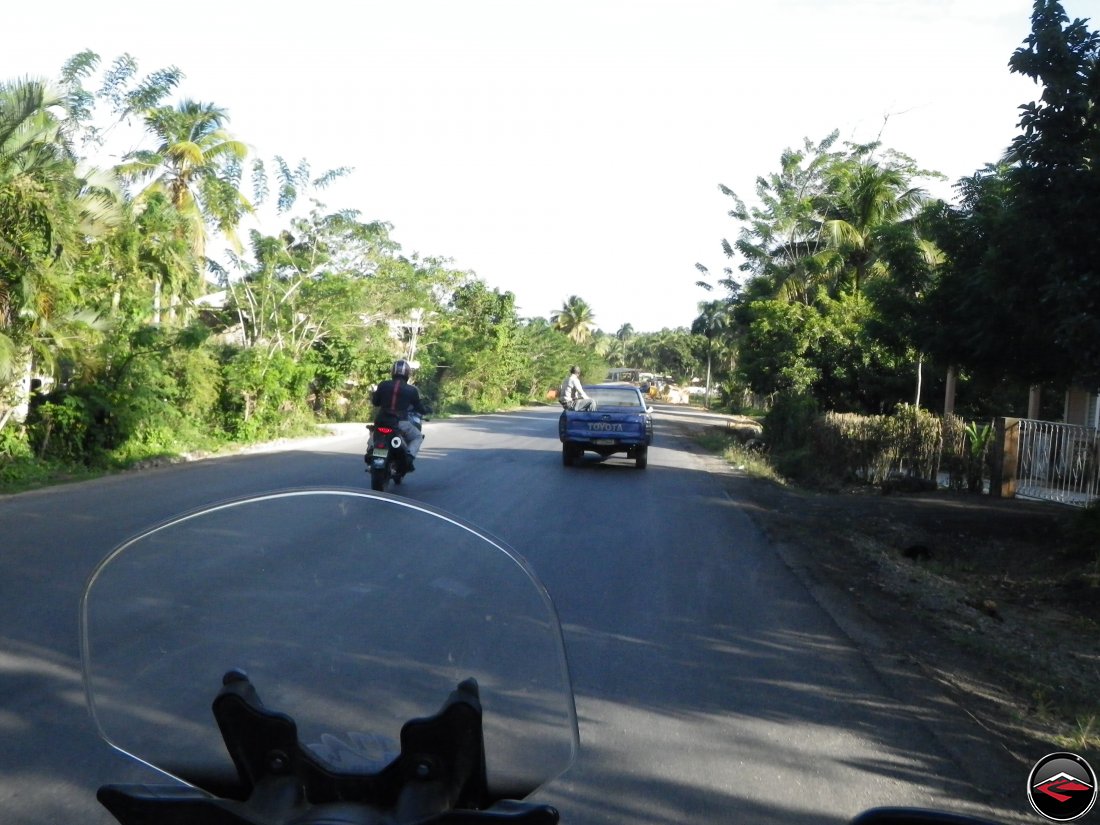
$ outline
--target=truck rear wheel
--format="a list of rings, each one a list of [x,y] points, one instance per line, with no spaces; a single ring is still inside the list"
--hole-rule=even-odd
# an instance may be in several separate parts
[[[637,469],[644,469],[647,467],[648,459],[648,447],[638,447],[635,452],[635,465]]]
[[[576,455],[570,444],[566,443],[563,443],[562,448],[562,460],[563,466],[569,467],[573,465]]]

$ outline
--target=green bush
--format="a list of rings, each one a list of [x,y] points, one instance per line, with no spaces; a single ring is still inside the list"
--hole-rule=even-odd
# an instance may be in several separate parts
[[[26,426],[10,420],[0,432],[0,488],[6,492],[13,492],[40,484],[47,480],[54,469],[54,463],[40,460],[34,455]]]
[[[124,375],[113,382],[108,399],[111,417],[112,439],[105,446],[115,462],[124,464],[149,457],[176,453],[211,443],[216,427],[221,378],[217,361],[210,349],[174,348],[159,352],[143,354],[130,360]]]
[[[73,464],[88,463],[87,435],[95,422],[86,400],[74,394],[50,396],[48,400],[36,406],[30,420],[31,440],[36,456],[40,459],[50,459]]]
[[[41,486],[56,481],[62,477],[72,477],[71,473],[65,472],[65,467],[53,461],[37,459],[33,456],[5,459],[0,457],[0,490],[6,493],[12,493]]]
[[[816,402],[811,395],[792,392],[778,393],[764,419],[764,438],[773,453],[789,452],[808,446],[811,442],[813,425],[818,415]]]
[[[957,491],[981,492],[991,459],[994,431],[992,423],[981,424],[975,421],[968,423],[961,417],[948,414],[942,422],[943,442],[941,457],[941,470],[948,475],[950,488]]]
[[[179,452],[217,442],[217,409],[221,380],[218,362],[202,335],[189,330],[167,330],[157,327],[144,327],[107,343],[76,370],[71,382],[34,409],[31,418],[39,454],[67,462],[88,465],[126,465],[140,459]],[[55,404],[69,405],[72,409],[66,421],[58,420]],[[79,408],[79,420],[73,413]]]
[[[794,480],[802,484],[818,488],[825,488],[832,487],[838,478],[822,467],[816,451],[812,448],[807,446],[775,453],[769,453],[769,459],[776,472],[783,478]]]
[[[5,460],[12,461],[31,458],[33,454],[25,427],[10,420],[0,431],[0,466]]]
[[[299,364],[289,354],[279,351],[272,353],[254,347],[245,349],[227,349],[224,354],[223,369],[224,380],[220,403],[225,429],[235,440],[247,442],[294,435],[310,430],[315,424],[308,402],[312,372],[307,365]]]

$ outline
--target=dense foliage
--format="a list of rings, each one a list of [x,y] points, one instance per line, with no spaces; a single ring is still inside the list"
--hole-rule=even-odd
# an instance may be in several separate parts
[[[776,172],[759,177],[752,206],[724,186],[738,235],[721,243],[732,264],[716,279],[702,267],[702,285],[725,293],[702,303],[691,329],[601,331],[597,310],[574,294],[546,317],[519,318],[514,299],[440,257],[405,256],[389,224],[321,204],[317,194],[349,168],[313,172],[308,162],[249,156],[246,142],[232,132],[228,109],[177,94],[184,74],[171,65],[143,75],[128,54],[106,64],[92,51],[73,56],[54,83],[28,77],[0,84],[0,476],[37,473],[51,463],[98,466],[298,432],[319,420],[356,420],[368,417],[370,390],[397,356],[419,363],[418,381],[439,411],[485,411],[548,398],[573,363],[592,382],[614,366],[646,371],[671,384],[704,384],[708,398],[734,411],[769,406],[769,441],[787,444],[796,464],[820,411],[891,417],[900,405],[931,406],[949,370],[960,379],[958,410],[965,420],[1021,412],[1028,384],[1068,385],[1100,383],[1100,235],[1092,225],[1100,209],[1100,67],[1100,35],[1066,16],[1057,0],[1035,0],[1030,34],[1009,61],[1009,69],[1037,81],[1042,97],[1021,107],[1019,131],[1005,155],[956,184],[957,204],[930,199],[923,186],[938,175],[881,143],[842,143],[837,132],[783,152]],[[112,152],[117,131],[138,149]]]
[[[439,411],[486,411],[546,398],[575,362],[592,378],[603,378],[608,361],[592,347],[593,312],[581,298],[569,298],[570,319],[518,318],[513,295],[489,289],[471,272],[457,270],[444,258],[403,255],[388,223],[362,220],[355,210],[329,210],[315,195],[348,168],[314,174],[307,163],[249,157],[246,143],[231,133],[228,111],[212,103],[173,98],[184,75],[173,66],[143,76],[128,55],[105,66],[98,55],[85,51],[67,62],[56,82],[25,78],[0,84],[0,482],[36,477],[51,467],[107,466],[300,432],[325,419],[360,420],[370,415],[370,391],[399,356],[419,364],[418,380]],[[104,167],[113,131],[138,124],[145,143]]]
[[[930,299],[943,321],[963,334],[936,338],[936,354],[987,374],[1032,382],[1075,383],[1094,389],[1100,382],[1100,237],[1094,226],[1100,203],[1100,38],[1079,19],[1070,23],[1059,2],[1037,0],[1030,35],[1011,58],[1011,70],[1032,79],[1043,89],[1040,99],[1021,106],[1020,129],[1003,161],[990,165],[959,183],[960,206],[944,210],[942,242],[950,252],[950,262]]]
[[[887,413],[901,403],[925,404],[942,391],[949,368],[960,377],[959,410],[970,416],[1023,414],[1029,384],[1046,384],[1059,399],[1068,385],[1100,385],[1100,235],[1092,225],[1100,209],[1100,172],[1095,161],[1100,144],[1100,36],[1079,19],[1071,23],[1056,0],[1035,0],[1031,33],[1009,61],[1009,69],[1037,81],[1042,98],[1021,106],[1020,130],[1003,157],[956,184],[957,205],[928,198],[919,183],[936,177],[912,159],[879,144],[838,144],[838,132],[783,152],[777,172],[757,178],[756,204],[750,207],[725,186],[739,230],[736,240],[722,242],[727,256],[738,263],[715,282],[704,268],[702,286],[725,288],[726,298],[700,304],[699,329],[709,331],[709,349],[724,348],[734,356],[718,363],[715,379],[773,398],[778,393],[809,394],[821,409],[870,414]]]

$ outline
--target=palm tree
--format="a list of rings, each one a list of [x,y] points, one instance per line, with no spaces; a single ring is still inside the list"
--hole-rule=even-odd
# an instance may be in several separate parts
[[[66,191],[74,188],[67,183],[74,177],[74,159],[61,138],[58,111],[62,101],[60,95],[38,80],[27,79],[0,87],[0,380],[10,379],[20,342],[15,338],[41,302],[51,254],[50,238],[71,236],[73,222],[66,208]]]
[[[909,178],[903,170],[869,161],[859,161],[834,165],[831,180],[832,203],[822,227],[828,246],[838,255],[837,262],[848,276],[854,293],[858,294],[868,277],[886,272],[889,268],[884,254],[888,237],[894,233],[897,227],[906,223],[920,208],[928,197],[923,189],[909,187]],[[912,233],[914,243],[919,242],[916,234]]]
[[[119,219],[119,196],[112,179],[93,170],[79,172],[74,154],[62,131],[64,111],[62,95],[41,80],[25,79],[0,86],[0,386],[19,372],[29,369],[37,345],[41,359],[49,359],[54,322],[63,318],[75,262],[90,241],[101,235]]]
[[[554,327],[567,335],[569,339],[578,344],[583,344],[589,340],[595,327],[595,316],[590,306],[582,299],[573,294],[564,302],[562,307],[551,315],[551,321]]]
[[[141,150],[131,153],[119,168],[119,173],[130,180],[148,183],[136,198],[139,205],[160,192],[188,220],[189,240],[198,261],[204,259],[208,225],[215,226],[238,248],[235,231],[242,216],[253,208],[237,187],[240,163],[247,156],[247,146],[230,135],[224,127],[228,119],[227,111],[211,104],[185,100],[175,106],[150,109],[145,115],[146,126],[160,142],[155,150]]]
[[[841,161],[841,154],[832,148],[840,133],[834,132],[818,143],[805,139],[800,149],[787,149],[782,153],[780,171],[758,179],[755,194],[761,205],[750,208],[732,191],[721,185],[720,190],[734,201],[734,207],[729,214],[743,225],[734,243],[723,240],[723,251],[731,259],[739,254],[744,260],[739,268],[769,285],[768,291],[779,299],[809,304],[813,302],[818,285],[826,274],[828,250],[821,232],[821,204],[825,199],[830,172]],[[725,269],[725,277],[717,282],[733,296],[739,292],[740,285],[731,270]],[[705,266],[696,263],[697,268],[708,279],[711,275]],[[714,287],[704,279],[696,284],[709,291]]]
[[[627,342],[616,336],[602,335],[596,339],[595,349],[596,353],[607,361],[611,367],[626,367]]]
[[[705,405],[709,408],[712,372],[712,359],[717,340],[729,329],[732,322],[732,317],[729,304],[725,301],[718,300],[707,302],[703,302],[698,305],[700,314],[693,323],[691,330],[692,334],[703,335],[707,340],[707,364]]]
[[[196,289],[199,285],[194,276],[196,265],[192,249],[187,239],[188,222],[169,202],[164,195],[156,195],[147,199],[136,214],[132,203],[128,204],[127,219],[102,245],[100,267],[109,277],[110,315],[116,318],[120,315],[133,315],[142,323],[148,322],[151,304],[153,324],[159,324],[165,297],[173,307],[180,298],[197,298]]]

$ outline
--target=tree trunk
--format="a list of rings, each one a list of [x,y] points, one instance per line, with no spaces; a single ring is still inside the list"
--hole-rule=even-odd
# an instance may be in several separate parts
[[[923,355],[921,352],[918,356],[916,375],[916,389],[914,406],[919,408],[921,403]]]
[[[709,410],[709,405],[711,390],[711,379],[712,371],[711,373],[712,355],[708,347],[707,374],[704,401],[704,407]]]
[[[956,392],[957,376],[956,368],[952,366],[948,368],[946,380],[944,408],[944,417],[954,414]]]

